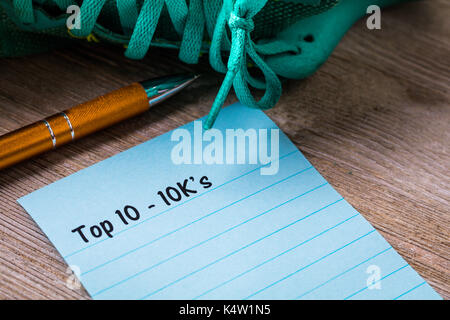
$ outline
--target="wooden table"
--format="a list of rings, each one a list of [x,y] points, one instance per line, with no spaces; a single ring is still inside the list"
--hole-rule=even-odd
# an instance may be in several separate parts
[[[444,298],[450,298],[449,237],[450,162],[449,153],[450,129],[450,3],[446,0],[416,2],[382,12],[382,31],[368,31],[363,20],[357,23],[342,41],[330,59],[314,76],[302,81],[290,81],[284,85],[284,94],[277,107],[267,113],[292,140],[318,170],[392,245]],[[203,71],[207,74],[192,87],[158,108],[77,142],[0,172],[0,299],[71,299],[90,298],[84,289],[71,290],[66,285],[68,274],[65,262],[37,225],[16,201],[20,197],[111,156],[207,114],[223,76],[212,72],[205,57],[199,66],[187,66],[177,61],[177,53],[152,48],[146,60],[136,62],[124,59],[122,49],[116,47],[83,45],[72,49],[66,49],[22,59],[0,59],[0,135],[7,132],[137,80],[188,70]],[[237,101],[231,94],[226,103]]]

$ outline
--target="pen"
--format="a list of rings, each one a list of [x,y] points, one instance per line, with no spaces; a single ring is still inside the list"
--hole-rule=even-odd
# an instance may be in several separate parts
[[[153,106],[160,103],[183,89],[197,79],[198,75],[184,74],[156,78],[131,84],[90,101],[86,102],[54,115],[4,135],[0,137],[0,170],[24,160],[85,136],[146,111]]]

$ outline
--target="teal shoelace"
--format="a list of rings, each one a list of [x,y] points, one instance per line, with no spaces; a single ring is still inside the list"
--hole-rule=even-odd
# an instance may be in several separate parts
[[[218,5],[222,0],[190,0],[188,5],[186,0],[145,0],[138,14],[136,0],[117,0],[116,4],[123,30],[131,35],[125,54],[128,58],[137,59],[143,58],[148,51],[164,5],[166,5],[170,18],[175,30],[182,39],[179,51],[179,59],[187,63],[193,64],[198,62],[203,40],[203,34],[205,27],[212,35],[212,39],[209,54],[210,64],[215,70],[226,74],[204,125],[207,130],[212,127],[232,86],[238,99],[247,106],[265,110],[274,106],[281,96],[281,84],[277,76],[259,55],[251,38],[251,32],[254,28],[253,18],[264,6],[268,0],[223,0],[222,6]],[[84,0],[80,8],[81,28],[70,30],[74,35],[80,37],[87,37],[95,30],[97,20],[106,0]],[[32,0],[13,0],[13,4],[20,19],[25,23],[33,23],[33,7]],[[261,70],[265,80],[256,79],[249,74],[247,67],[250,61]],[[249,86],[266,91],[259,101],[255,100],[250,90]],[[52,0],[63,11],[72,4],[74,0]],[[227,64],[223,62],[221,52],[229,49],[229,56]],[[231,31],[231,40],[226,29],[227,25]],[[269,48],[265,47],[266,53]],[[306,2],[316,2],[312,0]]]

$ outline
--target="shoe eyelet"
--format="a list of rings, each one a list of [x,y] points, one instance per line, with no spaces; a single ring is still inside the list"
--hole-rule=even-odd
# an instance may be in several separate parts
[[[304,41],[309,43],[314,42],[314,36],[311,34],[306,35],[303,39]]]

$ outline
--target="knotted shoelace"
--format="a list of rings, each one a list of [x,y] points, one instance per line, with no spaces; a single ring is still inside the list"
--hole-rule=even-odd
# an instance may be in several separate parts
[[[222,6],[217,4],[222,0],[190,0],[188,5],[186,0],[144,0],[139,14],[137,7],[136,0],[117,0],[116,4],[123,30],[131,35],[125,54],[128,58],[137,59],[143,58],[148,51],[164,5],[166,5],[170,18],[175,30],[182,39],[179,51],[180,60],[192,64],[197,63],[202,46],[204,29],[208,30],[212,39],[209,54],[210,64],[215,70],[226,74],[204,125],[206,130],[212,127],[232,86],[240,102],[248,106],[265,110],[274,106],[281,96],[281,84],[277,76],[259,55],[251,38],[251,33],[254,28],[253,18],[264,6],[268,0],[223,0]],[[84,0],[80,8],[81,28],[70,30],[76,37],[87,37],[95,30],[98,17],[107,0]],[[20,19],[25,23],[34,23],[33,7],[32,0],[13,0],[13,4]],[[258,67],[264,76],[264,81],[250,76],[247,68],[249,61]],[[75,4],[73,0],[52,0],[60,9],[65,11],[69,5]],[[266,91],[259,101],[255,100],[250,90],[249,86]],[[222,51],[230,50],[227,65],[222,61]],[[228,38],[227,25],[231,32],[231,39]],[[221,8],[218,13],[216,8]]]

